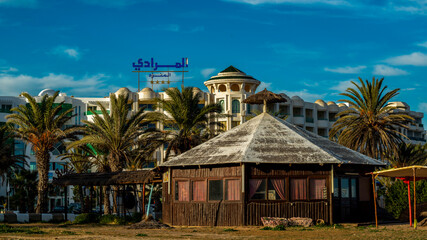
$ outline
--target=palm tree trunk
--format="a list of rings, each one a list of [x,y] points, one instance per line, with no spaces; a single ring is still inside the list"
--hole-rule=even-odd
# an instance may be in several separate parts
[[[36,213],[42,213],[46,212],[47,202],[48,175],[49,167],[50,156],[49,151],[45,150],[46,151],[40,150],[35,152],[36,162],[37,160],[38,178],[39,178],[37,191],[38,189],[38,195],[37,202]]]
[[[110,197],[107,191],[107,186],[103,186],[102,188],[103,194],[103,200],[104,210],[104,214],[108,215],[111,214],[110,207]]]

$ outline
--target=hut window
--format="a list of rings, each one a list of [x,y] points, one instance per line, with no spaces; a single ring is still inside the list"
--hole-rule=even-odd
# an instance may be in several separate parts
[[[269,179],[268,182],[268,195],[267,193],[268,200],[286,200],[285,189],[285,179]]]
[[[175,186],[175,200],[180,201],[189,201],[189,181],[176,181]]]
[[[249,182],[249,198],[252,199],[265,199],[266,197],[266,179],[250,179]]]
[[[233,201],[234,200],[240,200],[240,181],[237,179],[234,179],[230,180],[225,180],[226,184],[226,195],[225,199]]]
[[[193,183],[193,187],[192,191],[193,201],[206,201],[206,182],[204,181],[194,181]]]
[[[341,198],[349,198],[350,193],[349,190],[349,178],[341,178]]]
[[[235,99],[233,100],[232,101],[232,113],[240,113],[240,104],[239,100]]]
[[[223,198],[223,181],[221,180],[209,180],[209,200],[222,200]]]
[[[356,189],[357,191],[356,180],[355,178],[352,178],[350,179],[351,183],[351,198],[356,198],[357,196]]]
[[[292,178],[294,179],[290,179],[290,194],[291,200],[306,200],[307,198],[307,179],[305,178]]]
[[[310,179],[310,199],[317,200],[323,199],[327,199],[327,192],[326,183],[326,179]]]

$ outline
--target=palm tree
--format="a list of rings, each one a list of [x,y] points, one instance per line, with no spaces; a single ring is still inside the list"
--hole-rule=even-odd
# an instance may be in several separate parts
[[[79,128],[83,133],[83,137],[79,140],[73,142],[68,145],[67,149],[85,146],[89,144],[95,149],[101,149],[106,154],[106,158],[108,162],[108,170],[115,172],[123,169],[127,160],[134,149],[152,139],[156,141],[162,138],[159,133],[150,129],[145,129],[143,123],[147,122],[146,115],[143,108],[132,114],[129,107],[130,100],[128,95],[120,95],[110,94],[110,100],[111,108],[109,113],[105,107],[99,102],[97,104],[103,115],[94,112],[93,122],[87,121],[82,121],[87,125]],[[116,204],[113,204],[113,211],[116,212]],[[107,167],[101,164],[102,169]]]
[[[13,174],[10,180],[10,184],[14,189],[14,195],[10,198],[11,204],[18,208],[20,212],[34,212],[34,208],[35,198],[37,195],[37,189],[34,188],[35,185],[37,185],[37,172],[22,169],[18,171]]]
[[[406,122],[413,119],[406,114],[395,111],[399,108],[388,105],[388,102],[398,94],[399,88],[386,92],[387,86],[382,87],[384,78],[379,80],[374,77],[370,83],[367,79],[365,82],[359,77],[360,84],[356,84],[355,82],[351,82],[356,88],[346,88],[346,93],[339,94],[350,99],[338,100],[348,104],[349,108],[337,114],[338,119],[333,125],[329,135],[329,139],[336,139],[340,144],[374,158],[384,159],[384,154],[387,152],[397,153],[399,144],[404,140],[401,139],[407,137],[398,131],[399,127],[407,129]]]
[[[392,153],[388,153],[387,152],[386,157],[388,161],[391,165],[393,167],[404,167],[414,165],[426,165],[427,163],[427,150],[424,146],[415,144],[411,144],[401,143],[399,146],[397,154]]]
[[[56,98],[60,92],[56,92],[53,96],[44,95],[41,99],[39,103],[32,96],[27,93],[22,93],[21,96],[24,96],[29,103],[25,105],[21,105],[16,108],[11,109],[14,113],[6,116],[8,123],[13,124],[17,127],[13,129],[14,135],[32,146],[36,159],[39,179],[37,188],[38,194],[36,212],[43,213],[46,209],[47,198],[48,176],[50,157],[50,152],[56,144],[74,136],[75,130],[73,127],[66,127],[66,123],[73,117],[72,114],[73,109],[63,110],[62,108],[64,101],[54,105]]]
[[[77,148],[69,150],[67,152],[60,155],[62,161],[63,160],[69,159],[66,165],[67,171],[78,173],[85,173],[90,172],[90,170],[93,164],[89,159],[90,157],[89,150],[90,149],[81,147],[82,148]],[[78,193],[78,197],[81,205],[82,205],[82,209],[84,209],[83,188],[79,185],[75,186],[75,187]]]
[[[15,155],[13,151],[14,147],[14,141],[12,133],[10,131],[10,125],[5,125],[0,127],[0,176],[3,180],[9,175],[16,170],[22,170],[27,163],[25,160],[26,156],[22,155]]]
[[[177,88],[171,88],[163,90],[170,98],[170,100],[160,99],[155,100],[162,109],[168,113],[164,114],[159,112],[153,112],[152,115],[153,119],[161,122],[165,126],[171,126],[176,129],[169,131],[168,146],[166,152],[165,161],[167,160],[170,154],[171,150],[173,150],[175,154],[180,154],[201,143],[202,138],[200,133],[204,134],[213,135],[208,125],[216,125],[220,124],[214,121],[210,114],[216,114],[221,112],[221,106],[218,104],[211,104],[200,107],[199,105],[200,93],[194,94],[193,91],[193,87],[186,87],[181,91]]]

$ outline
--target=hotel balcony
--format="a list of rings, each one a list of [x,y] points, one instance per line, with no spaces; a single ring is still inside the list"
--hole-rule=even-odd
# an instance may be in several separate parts
[[[303,115],[294,115],[293,118],[293,123],[296,125],[304,125],[304,120],[305,120]]]

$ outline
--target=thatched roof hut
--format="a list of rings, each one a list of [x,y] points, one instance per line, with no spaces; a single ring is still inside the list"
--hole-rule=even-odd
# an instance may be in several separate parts
[[[384,164],[381,162],[344,147],[323,137],[316,135],[266,113],[262,114],[160,165],[161,170],[165,172],[163,182],[163,221],[175,225],[226,225],[230,226],[241,225],[261,225],[261,217],[305,217],[332,223],[338,221],[370,221],[371,198],[369,194],[372,187],[370,180],[365,174]]]
[[[287,100],[285,98],[278,94],[272,93],[274,92],[268,91],[265,87],[265,89],[249,97],[243,101],[243,103],[252,104],[264,104],[263,111],[264,112],[266,112],[267,104],[268,103],[274,103],[287,102]]]

